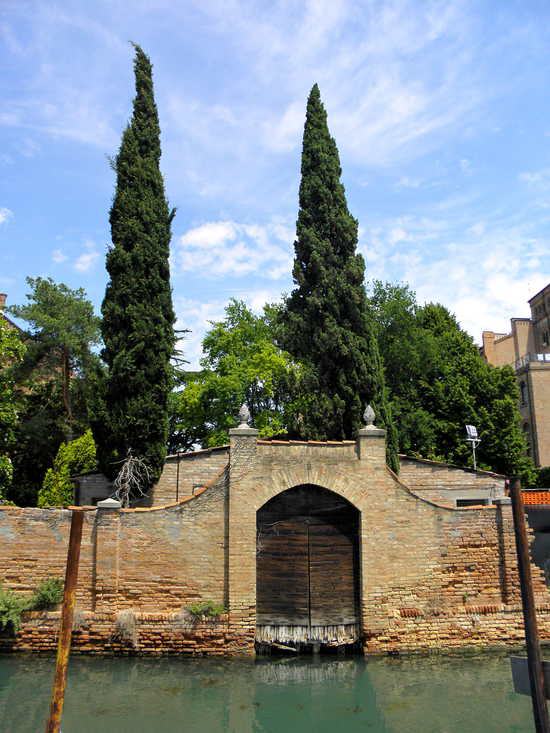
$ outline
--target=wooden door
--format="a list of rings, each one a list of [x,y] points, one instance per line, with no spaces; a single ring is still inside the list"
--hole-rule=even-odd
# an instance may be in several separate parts
[[[310,626],[331,626],[357,623],[358,613],[358,581],[357,538],[355,528],[346,517],[334,516],[330,522],[313,516],[309,525],[309,552]]]
[[[353,507],[331,492],[314,487],[301,487],[289,491],[269,503],[258,515],[257,582],[257,626],[313,627],[337,626],[358,623],[359,611],[358,514]]]
[[[309,625],[309,576],[308,553],[308,534],[307,525],[302,518],[290,518],[265,527],[258,533],[258,553],[257,572],[259,580],[257,584],[257,623],[274,626]]]

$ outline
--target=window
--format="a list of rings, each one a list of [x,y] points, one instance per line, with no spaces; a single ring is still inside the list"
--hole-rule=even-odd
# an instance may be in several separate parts
[[[542,340],[543,346],[545,346],[545,347],[549,345],[549,333],[548,331],[544,331],[543,333]]]
[[[520,384],[521,405],[526,405],[527,403],[527,392],[526,383],[522,381]]]
[[[478,498],[470,498],[456,499],[456,507],[465,507],[472,506],[487,505],[489,502],[486,497],[480,497]]]

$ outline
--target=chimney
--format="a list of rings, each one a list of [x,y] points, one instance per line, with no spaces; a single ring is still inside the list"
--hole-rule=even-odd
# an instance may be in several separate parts
[[[7,298],[7,294],[4,293],[0,293],[0,311],[2,311],[5,307]]]
[[[495,333],[491,331],[482,331],[482,354],[487,362],[492,365],[496,364],[495,348],[494,344],[495,340]]]

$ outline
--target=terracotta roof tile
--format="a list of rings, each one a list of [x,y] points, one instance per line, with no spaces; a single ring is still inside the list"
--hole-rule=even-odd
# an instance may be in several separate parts
[[[525,505],[550,505],[550,491],[546,490],[536,491],[538,490],[531,490],[527,491],[522,491],[522,495],[523,501]]]

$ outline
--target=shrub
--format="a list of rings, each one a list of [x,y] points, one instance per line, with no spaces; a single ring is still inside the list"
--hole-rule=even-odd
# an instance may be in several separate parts
[[[217,604],[210,600],[206,600],[189,605],[186,610],[196,619],[202,617],[216,618],[227,611],[223,605],[224,604]]]
[[[63,597],[63,581],[59,578],[50,578],[41,582],[35,591],[29,603],[29,609],[36,610],[46,610],[54,607],[62,601]]]
[[[95,470],[97,467],[96,450],[91,431],[89,430],[78,438],[68,443],[64,443],[60,446],[54,462],[53,468],[48,469],[44,478],[43,484],[38,494],[38,507],[65,506],[73,503],[73,484],[71,480],[71,476]]]
[[[19,629],[21,622],[21,616],[23,612],[28,609],[29,605],[28,599],[8,589],[5,589],[0,586],[0,630],[10,631],[15,634]]]
[[[0,455],[0,504],[12,503],[6,500],[5,496],[12,483],[13,475],[13,467],[10,458],[6,455]]]
[[[20,628],[22,612],[27,611],[49,609],[61,602],[63,597],[63,583],[61,579],[50,578],[40,583],[30,598],[3,588],[0,584],[0,630],[9,631],[15,634]]]

